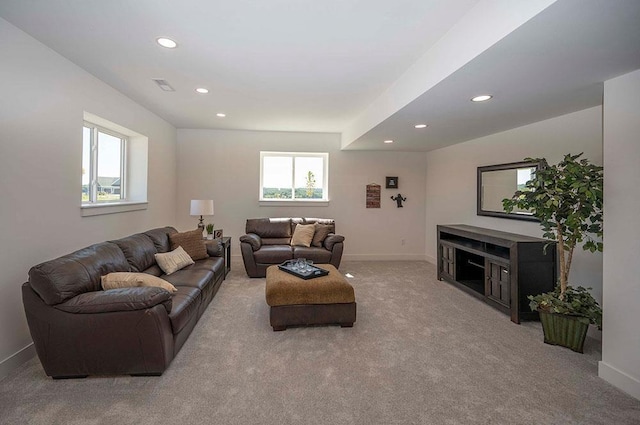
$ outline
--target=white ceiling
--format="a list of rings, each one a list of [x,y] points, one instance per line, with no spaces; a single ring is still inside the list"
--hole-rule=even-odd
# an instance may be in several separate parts
[[[343,133],[343,146],[348,149],[430,150],[602,103],[602,81],[640,68],[640,0],[409,0],[237,0],[226,2],[211,0],[83,0],[0,0],[0,16],[179,128],[209,128]],[[169,36],[179,43],[178,49],[166,50],[154,43],[157,36]],[[468,98],[485,90],[496,97],[486,104],[472,104]],[[407,84],[412,74],[431,73],[432,84]],[[162,92],[150,79],[165,78],[177,91]],[[486,28],[470,22],[486,14]],[[415,122],[425,122],[431,126],[421,131],[413,129]],[[429,57],[446,48],[428,70]],[[195,94],[195,87],[208,87],[209,95]],[[390,138],[396,141],[393,145],[382,145],[381,141]],[[227,114],[226,118],[215,117],[219,111]]]

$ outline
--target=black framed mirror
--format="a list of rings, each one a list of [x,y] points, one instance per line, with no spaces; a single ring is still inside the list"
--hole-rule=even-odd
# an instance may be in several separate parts
[[[506,198],[511,198],[516,191],[523,188],[527,181],[531,180],[535,171],[542,165],[538,162],[534,161],[524,161],[512,163],[478,167],[477,172],[477,215],[531,221],[540,221],[531,214],[531,212],[524,210],[515,210],[510,213],[505,212],[501,201]]]

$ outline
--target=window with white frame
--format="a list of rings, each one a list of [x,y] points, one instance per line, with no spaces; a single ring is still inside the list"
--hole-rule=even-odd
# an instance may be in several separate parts
[[[128,138],[124,135],[85,121],[83,128],[82,177],[82,204],[118,202],[126,200],[126,185],[125,179],[126,155]]]
[[[291,201],[328,202],[328,153],[264,152],[260,152],[260,201]]]

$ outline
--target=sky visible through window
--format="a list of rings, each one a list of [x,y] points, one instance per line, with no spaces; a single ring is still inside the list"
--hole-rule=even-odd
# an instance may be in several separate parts
[[[105,133],[99,132],[99,146],[98,177],[111,177],[115,178],[120,177],[120,158],[121,154],[120,139]],[[91,129],[84,127],[83,132],[82,184],[87,185],[90,181],[90,135]]]

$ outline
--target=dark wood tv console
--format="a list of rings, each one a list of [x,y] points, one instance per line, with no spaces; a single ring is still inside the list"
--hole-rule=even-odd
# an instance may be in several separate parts
[[[557,278],[555,242],[533,237],[466,225],[437,225],[438,241],[437,278],[450,283],[509,315],[514,324],[524,320],[534,320],[538,318],[537,312],[530,312],[527,295],[535,295],[553,290]],[[550,243],[545,252],[544,247]]]

